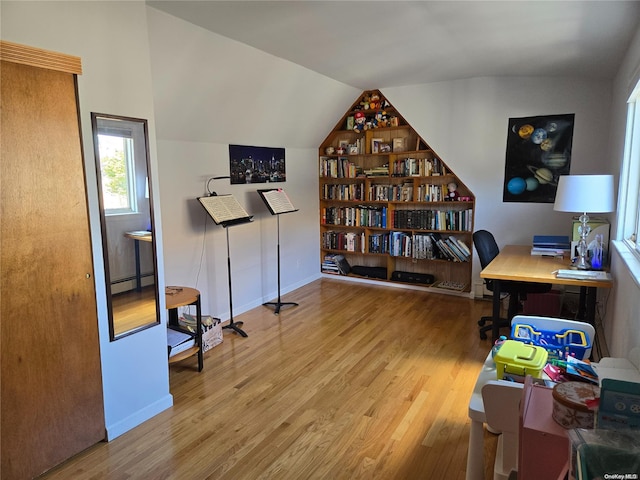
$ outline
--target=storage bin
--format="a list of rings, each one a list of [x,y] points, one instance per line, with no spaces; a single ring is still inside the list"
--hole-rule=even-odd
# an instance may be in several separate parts
[[[552,290],[546,293],[528,293],[526,298],[523,302],[523,306],[522,313],[526,315],[534,315],[552,317],[557,317],[561,316],[563,293],[557,290]]]
[[[581,360],[585,359],[586,352],[591,350],[591,340],[586,332],[576,328],[564,329],[558,331],[554,331],[539,329],[534,325],[522,323],[513,323],[511,333],[511,338],[524,343],[543,347],[547,350],[550,359],[563,359],[570,355]]]
[[[535,378],[541,378],[543,369],[547,362],[548,356],[548,352],[543,348],[538,346],[526,344],[515,340],[506,340],[495,354],[494,359],[496,365],[497,379],[500,380],[506,376],[513,375],[523,376],[530,375]]]

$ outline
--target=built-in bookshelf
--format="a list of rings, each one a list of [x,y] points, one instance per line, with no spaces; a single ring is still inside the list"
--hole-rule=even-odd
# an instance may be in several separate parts
[[[321,271],[325,273],[374,278],[379,281],[409,283],[432,288],[442,288],[470,292],[473,254],[472,239],[475,199],[473,194],[445,163],[416,132],[378,90],[363,92],[319,147],[319,171]],[[331,267],[335,257],[346,259],[350,269]]]

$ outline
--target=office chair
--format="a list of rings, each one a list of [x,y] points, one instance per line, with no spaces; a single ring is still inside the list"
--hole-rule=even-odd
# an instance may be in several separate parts
[[[499,327],[510,327],[512,318],[517,314],[520,307],[520,300],[526,300],[527,293],[545,293],[551,290],[552,285],[548,284],[506,281],[502,280],[500,283],[500,292],[509,294],[509,301],[507,314],[507,318],[501,318],[499,321]],[[473,233],[473,242],[483,269],[499,254],[499,248],[494,237],[489,231],[483,230],[479,230]],[[483,340],[487,338],[486,332],[492,330],[493,316],[487,316],[482,318],[478,321],[480,338]],[[485,281],[488,290],[493,292],[493,281],[488,279]]]

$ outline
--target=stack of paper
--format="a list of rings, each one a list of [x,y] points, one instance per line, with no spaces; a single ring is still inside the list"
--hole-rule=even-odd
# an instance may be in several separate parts
[[[556,276],[558,278],[572,279],[585,280],[596,280],[600,281],[605,280],[609,281],[612,280],[610,273],[602,271],[579,270],[567,269],[561,269],[557,271]]]

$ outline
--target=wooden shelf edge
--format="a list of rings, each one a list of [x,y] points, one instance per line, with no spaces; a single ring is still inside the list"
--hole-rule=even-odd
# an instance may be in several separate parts
[[[375,285],[391,286],[398,288],[418,290],[447,295],[462,297],[466,298],[471,296],[472,292],[468,290],[459,291],[440,288],[429,285],[394,281],[390,280],[376,279],[358,276],[352,274],[346,275],[335,274],[326,272],[321,272],[321,277],[329,279],[335,279],[348,282],[359,283],[365,283]]]
[[[168,362],[170,364],[176,363],[197,354],[199,351],[199,347],[195,346],[194,346],[173,356],[169,357]]]

